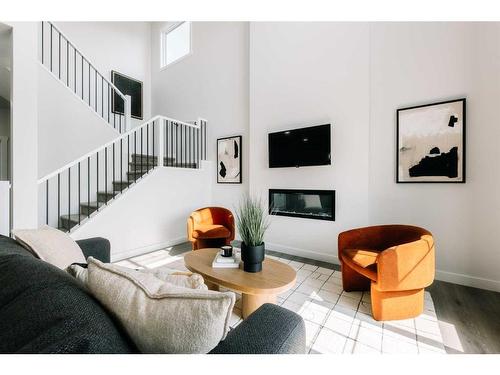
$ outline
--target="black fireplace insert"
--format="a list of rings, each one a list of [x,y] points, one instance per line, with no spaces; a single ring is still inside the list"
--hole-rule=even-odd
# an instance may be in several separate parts
[[[335,190],[308,190],[286,189],[269,189],[269,214],[273,215],[294,217],[333,221],[335,220]]]

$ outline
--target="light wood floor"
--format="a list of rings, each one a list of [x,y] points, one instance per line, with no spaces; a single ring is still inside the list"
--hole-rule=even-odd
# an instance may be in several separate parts
[[[444,342],[447,353],[457,354],[466,353],[474,354],[495,353],[500,353],[500,293],[478,289],[440,281],[435,281],[431,287],[427,289],[432,295]],[[296,261],[336,270],[341,269],[338,265],[271,251],[267,251],[269,254]],[[170,251],[171,255],[180,254],[190,250],[190,244],[185,243],[173,247]],[[235,241],[234,246],[240,246]]]

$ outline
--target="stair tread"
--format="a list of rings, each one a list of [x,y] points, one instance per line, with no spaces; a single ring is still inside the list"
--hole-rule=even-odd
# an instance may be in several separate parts
[[[144,174],[149,172],[152,168],[149,169],[135,170],[128,171],[126,172],[128,175],[133,174]]]
[[[60,219],[64,220],[68,220],[69,219],[70,221],[78,223],[79,217],[81,221],[86,218],[87,218],[87,215],[79,214],[71,214],[69,215],[65,214],[64,216],[64,214],[60,216]]]
[[[84,202],[80,203],[80,206],[83,206],[95,208],[98,206],[101,207],[105,205],[105,203],[103,202],[93,201],[91,202]]]
[[[116,196],[118,193],[115,191],[98,191],[97,194],[99,195],[103,195]]]
[[[132,153],[134,154],[131,154],[132,159],[137,159],[141,158],[144,159],[148,159],[146,158],[157,160],[159,156],[155,155],[139,154]],[[175,160],[175,157],[168,156],[164,156],[164,160]]]

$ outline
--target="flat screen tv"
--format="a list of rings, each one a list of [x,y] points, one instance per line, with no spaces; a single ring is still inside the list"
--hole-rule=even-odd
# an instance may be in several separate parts
[[[331,124],[316,126],[303,128],[271,133],[270,132],[268,142],[269,148],[269,168],[327,165],[331,165]]]

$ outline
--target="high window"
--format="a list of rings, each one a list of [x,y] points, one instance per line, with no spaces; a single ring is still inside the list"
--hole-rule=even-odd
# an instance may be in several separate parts
[[[161,39],[162,44],[161,63],[161,67],[164,68],[171,64],[180,60],[191,53],[191,22],[180,22],[173,25],[162,32]]]

